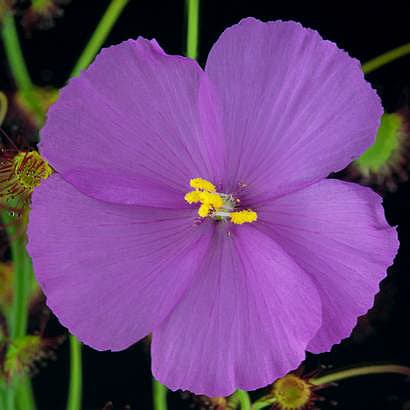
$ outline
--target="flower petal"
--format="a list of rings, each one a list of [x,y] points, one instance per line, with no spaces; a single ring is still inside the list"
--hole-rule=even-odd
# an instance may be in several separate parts
[[[170,311],[179,300],[195,274],[197,266],[207,245],[210,225],[194,226],[192,210],[168,210],[106,203],[83,195],[55,173],[34,191],[28,232],[29,240],[28,248],[32,258],[37,278],[47,298],[47,304],[66,327],[83,342],[99,350],[122,350],[147,335]]]
[[[379,97],[364,79],[359,62],[330,42],[323,40],[316,31],[303,28],[299,23],[282,21],[263,23],[251,17],[226,30],[214,45],[209,55],[205,70],[215,87],[222,106],[222,118],[228,151],[228,192],[233,191],[238,183],[248,184],[249,196],[261,198],[263,194],[271,197],[295,190],[327,176],[330,172],[342,169],[367,148],[374,140],[382,111]]]
[[[152,359],[153,374],[160,381],[172,389],[186,389],[198,394],[213,396],[226,396],[238,388],[249,390],[267,385],[294,368],[304,359],[306,345],[320,326],[320,301],[315,288],[309,278],[280,248],[276,243],[252,227],[242,226],[233,229],[231,235],[227,235],[226,227],[219,225],[198,278],[168,318],[153,332]]]
[[[259,223],[272,238],[277,241],[305,272],[309,274],[319,290],[322,302],[323,316],[321,328],[309,346],[309,350],[316,352],[328,351],[332,345],[349,336],[359,316],[365,313],[373,304],[374,297],[379,289],[379,283],[386,274],[386,270],[392,263],[398,247],[396,230],[387,224],[381,204],[381,197],[368,188],[335,180],[325,180],[307,188],[282,197],[258,210]]]
[[[49,110],[47,122],[41,133],[40,152],[63,177],[87,195],[110,202],[134,204],[149,206],[181,206],[190,179],[199,176],[216,182],[220,178],[223,154],[217,141],[221,139],[215,118],[212,92],[206,75],[195,61],[183,57],[166,55],[155,42],[140,38],[136,40],[130,40],[103,50],[92,65],[77,78],[72,79],[62,91],[59,99]],[[147,184],[152,187],[153,192],[146,189]],[[117,186],[126,187],[125,192]],[[163,191],[162,197],[157,193]]]

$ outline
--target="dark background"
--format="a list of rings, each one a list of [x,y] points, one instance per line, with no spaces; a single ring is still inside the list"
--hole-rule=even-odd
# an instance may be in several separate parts
[[[203,65],[210,48],[223,30],[246,16],[252,16],[265,20],[283,19],[300,21],[303,25],[318,30],[324,38],[331,40],[363,62],[397,46],[410,41],[409,17],[404,2],[387,2],[359,11],[357,2],[354,6],[339,2],[314,3],[304,7],[296,2],[250,1],[218,1],[202,0],[200,19],[200,46],[199,61]],[[329,365],[338,368],[354,365],[393,362],[410,366],[410,340],[408,328],[410,324],[409,220],[410,204],[410,183],[400,183],[397,192],[386,194],[384,203],[389,223],[398,226],[401,248],[394,265],[383,282],[373,310],[358,325],[350,338],[335,346],[330,353],[308,357],[307,368],[314,369],[321,365]],[[108,4],[109,0],[73,0],[63,7],[64,16],[56,20],[54,27],[45,31],[36,30],[30,34],[22,32],[24,51],[34,82],[39,85],[63,86],[79,55]],[[129,404],[132,409],[151,409],[151,393],[149,348],[146,343],[141,342],[121,353],[100,353],[84,347],[84,410],[101,409],[107,401],[113,401],[115,409],[120,410]],[[162,1],[131,0],[106,42],[107,46],[140,35],[149,38],[156,38],[165,51],[172,54],[182,54],[185,49],[185,9],[183,1]],[[316,405],[322,409],[410,409],[410,384],[401,375],[377,375],[347,380],[320,392],[325,401]],[[65,408],[68,379],[68,342],[57,351],[57,360],[49,363],[33,379],[39,410],[57,410]],[[369,75],[368,79],[381,95],[386,111],[391,112],[409,105],[410,77],[410,57],[406,57]],[[0,54],[0,86],[2,90],[13,88],[1,49]],[[182,400],[179,392],[170,396],[171,409],[200,408],[187,399]],[[55,319],[51,319],[47,329],[48,334],[59,334],[63,332]]]

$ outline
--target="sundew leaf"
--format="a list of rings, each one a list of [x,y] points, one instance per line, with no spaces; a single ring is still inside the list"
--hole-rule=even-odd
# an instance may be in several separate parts
[[[40,336],[28,335],[19,338],[10,343],[5,356],[4,367],[5,373],[12,376],[24,373],[29,370],[35,361],[41,356],[42,350],[42,342]]]
[[[364,174],[376,173],[384,167],[388,165],[389,161],[395,153],[400,147],[400,140],[401,130],[403,126],[403,120],[401,116],[395,113],[391,114],[384,114],[381,119],[381,124],[378,130],[375,143],[367,149],[361,157],[354,162]]]
[[[47,359],[51,359],[55,356],[54,351],[64,338],[60,337],[50,338],[44,338],[40,335],[25,335],[14,340],[8,344],[4,357],[3,369],[4,373],[9,380],[18,375],[26,374],[36,370],[37,364],[42,363]]]

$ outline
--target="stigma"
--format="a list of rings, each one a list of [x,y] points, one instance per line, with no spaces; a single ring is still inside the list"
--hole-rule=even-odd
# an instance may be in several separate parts
[[[187,193],[184,197],[185,201],[191,204],[199,204],[198,215],[202,218],[210,218],[217,221],[229,221],[234,224],[241,224],[255,222],[257,219],[257,213],[250,209],[240,209],[239,206],[240,201],[231,194],[219,193],[216,189],[215,185],[205,179],[199,178],[190,179],[190,187],[194,189],[194,190]]]

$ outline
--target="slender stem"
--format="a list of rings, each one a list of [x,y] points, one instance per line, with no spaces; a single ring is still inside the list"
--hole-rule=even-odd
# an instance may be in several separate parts
[[[6,388],[6,405],[5,409],[8,410],[15,410],[15,391],[14,386],[8,385]]]
[[[69,338],[70,346],[70,381],[68,397],[67,410],[81,410],[82,394],[82,366],[81,347],[81,343],[71,334]]]
[[[249,396],[247,392],[242,390],[238,390],[230,397],[229,401],[231,405],[235,408],[239,405],[241,410],[251,410],[251,402]]]
[[[24,237],[19,237],[11,241],[11,251],[14,264],[13,287],[13,301],[12,305],[9,325],[11,338],[13,340],[25,335],[27,326],[27,315],[30,291],[33,272],[32,271],[31,260],[25,248],[25,241]]]
[[[253,404],[251,409],[254,410],[259,410],[267,407],[270,406],[276,402],[275,398],[273,398],[268,401],[258,401]]]
[[[7,401],[6,388],[2,380],[0,380],[0,408],[2,409],[6,409],[7,407]]]
[[[71,77],[77,76],[79,73],[89,65],[99,51],[116,21],[120,15],[122,11],[129,1],[130,0],[111,0],[110,4],[85,48],[78,60],[70,76]]]
[[[10,396],[7,382],[3,379],[0,379],[0,409],[3,410],[3,409],[7,410],[11,409],[14,410],[12,406],[9,405]],[[14,407],[14,403],[13,401],[13,405]]]
[[[1,30],[6,56],[14,79],[19,90],[30,105],[40,121],[45,117],[41,106],[34,92],[34,88],[24,59],[19,40],[16,27],[13,16],[11,12],[8,12],[4,15]]]
[[[321,377],[310,379],[309,382],[314,385],[321,385],[337,381],[348,378],[366,375],[373,374],[393,373],[407,375],[405,376],[410,376],[410,367],[401,366],[397,365],[372,365],[358,368],[350,369],[339,371],[325,375]]]
[[[14,222],[7,212],[3,211],[2,218],[10,240],[11,257],[13,262],[13,277],[12,282],[13,298],[8,320],[10,332],[10,339],[14,340],[25,335],[27,327],[27,318],[28,306],[30,297],[33,274],[31,260],[25,248],[25,236],[20,233]],[[31,410],[35,409],[34,401],[29,379],[24,377],[23,381],[12,380],[7,386],[6,395],[7,401],[6,408],[9,410],[14,410],[16,399],[20,399],[19,396],[22,395],[22,399],[26,402],[24,409]]]
[[[25,377],[20,383],[17,392],[16,396],[18,408],[21,410],[35,410],[35,401],[33,393],[32,386],[28,377]]]
[[[22,91],[33,87],[21,49],[18,37],[16,26],[11,12],[7,12],[3,18],[2,35],[6,54],[16,82],[18,86]]]
[[[167,388],[163,385],[153,378],[152,384],[153,406],[154,410],[167,410]]]
[[[198,26],[199,0],[187,0],[188,27],[187,34],[187,56],[195,59],[197,55]],[[167,410],[167,391],[166,387],[153,378],[152,384],[153,406],[154,410]]]
[[[365,74],[372,72],[379,68],[404,56],[410,54],[410,43],[408,43],[387,52],[369,61],[362,65],[362,68]]]
[[[78,60],[70,75],[71,78],[77,75],[90,64],[100,49],[118,18],[129,0],[111,0],[111,2]],[[67,410],[81,410],[82,394],[82,368],[81,343],[72,335],[70,335],[70,381],[68,397]]]
[[[0,126],[1,126],[7,114],[8,110],[8,101],[6,95],[2,92],[0,90]]]
[[[199,24],[199,0],[186,0],[187,14],[187,32],[186,51],[186,55],[192,59],[196,59],[198,54],[198,46]]]
[[[199,0],[186,0],[187,9],[188,21],[187,27],[187,46],[186,55],[191,58],[196,59],[197,55],[198,31]],[[166,387],[153,378],[152,387],[154,410],[167,410],[167,400],[166,402],[167,391]]]

